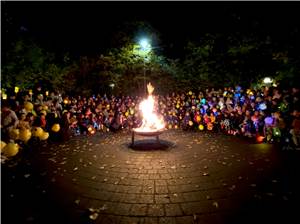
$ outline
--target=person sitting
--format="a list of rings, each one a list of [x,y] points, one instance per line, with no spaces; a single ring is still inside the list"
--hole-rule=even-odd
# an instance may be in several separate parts
[[[16,114],[12,109],[11,111],[8,101],[2,101],[1,120],[1,130],[2,140],[5,141],[9,141],[9,132],[13,129],[17,127],[19,120]]]

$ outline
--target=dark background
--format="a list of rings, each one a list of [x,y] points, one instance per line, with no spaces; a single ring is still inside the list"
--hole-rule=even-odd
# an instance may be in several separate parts
[[[294,42],[295,48],[299,49],[298,41],[299,37],[299,2],[181,2],[92,2],[34,2],[2,2],[2,50],[22,33],[26,33],[32,37],[44,48],[57,52],[69,52],[75,55],[91,55],[98,54],[111,47],[111,39],[125,21],[145,21],[152,25],[160,35],[161,44],[166,55],[174,58],[180,56],[187,40],[198,40],[204,33],[231,33],[237,31],[243,33],[255,33],[258,37],[269,35],[281,44]]]

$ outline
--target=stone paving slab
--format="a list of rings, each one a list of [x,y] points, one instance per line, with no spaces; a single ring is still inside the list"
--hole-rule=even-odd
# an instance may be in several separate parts
[[[6,198],[4,203],[8,205],[8,214],[3,218],[11,220],[6,223],[62,223],[66,224],[101,223],[251,223],[262,223],[266,221],[285,219],[294,215],[292,203],[299,196],[296,179],[300,177],[299,172],[292,172],[299,161],[299,152],[282,152],[271,145],[263,144],[253,144],[235,137],[203,132],[185,132],[179,131],[168,131],[162,134],[160,145],[147,138],[137,137],[135,148],[130,148],[130,133],[108,134],[98,133],[94,136],[85,137],[81,136],[73,138],[68,142],[61,144],[50,144],[33,152],[27,161],[30,165],[24,165],[15,175],[11,169],[5,169],[5,180],[9,183],[5,189]],[[17,219],[11,215],[16,202],[20,202],[20,206],[14,211],[21,214]],[[27,195],[16,187],[16,183],[23,184],[28,191]],[[29,204],[29,211],[25,211],[22,206]],[[41,198],[36,194],[44,194],[46,198]],[[30,178],[23,178],[26,173],[30,174]],[[281,210],[281,214],[272,211]],[[265,215],[258,208],[265,210]],[[9,195],[16,194],[13,199]],[[60,213],[54,214],[58,208]]]

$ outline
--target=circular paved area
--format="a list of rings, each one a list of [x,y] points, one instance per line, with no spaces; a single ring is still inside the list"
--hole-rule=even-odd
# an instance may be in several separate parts
[[[25,162],[18,166],[18,172],[11,174],[15,168],[5,169],[5,183],[4,188],[6,196],[2,206],[8,205],[5,218],[10,219],[10,223],[78,223],[185,223],[260,223],[290,218],[294,215],[293,201],[298,196],[296,180],[300,175],[294,170],[294,166],[299,160],[299,151],[285,152],[267,144],[252,144],[234,137],[202,132],[167,131],[160,136],[161,140],[160,144],[156,143],[154,139],[137,136],[134,148],[129,147],[131,137],[130,133],[108,134],[98,133],[94,136],[87,137],[83,136],[76,137],[63,144],[52,144],[33,151]],[[14,218],[11,214],[19,214]]]

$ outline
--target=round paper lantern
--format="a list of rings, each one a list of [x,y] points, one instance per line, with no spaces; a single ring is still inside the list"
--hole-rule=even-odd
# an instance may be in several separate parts
[[[29,112],[33,110],[33,104],[29,102],[27,102],[24,104],[24,108],[27,109],[25,110]]]
[[[17,140],[19,138],[20,130],[18,129],[12,129],[9,133],[9,137],[14,140]]]
[[[91,126],[90,127],[89,125],[88,130],[90,133],[93,129],[93,127]]]
[[[213,124],[212,123],[208,123],[207,125],[207,129],[211,131],[212,129],[213,131]]]
[[[25,130],[21,130],[19,135],[19,139],[25,142],[26,142],[31,138],[32,134],[30,130],[28,129],[23,129]]]
[[[199,130],[203,131],[204,130],[204,126],[201,124],[198,126]]]
[[[201,116],[199,115],[196,116],[196,121],[199,123],[201,120]]]
[[[192,91],[189,91],[188,94],[191,95],[192,95]]]
[[[192,126],[193,126],[193,122],[191,121],[189,121],[189,125]]]
[[[1,141],[1,154],[4,148],[7,144],[5,142]]]
[[[44,132],[42,128],[40,127],[35,127],[33,130],[33,136],[38,137],[40,137],[43,133]]]
[[[58,132],[60,129],[60,125],[58,124],[54,124],[51,129],[53,132]]]
[[[47,132],[43,132],[41,136],[39,137],[41,141],[42,140],[47,140],[49,137],[49,133]]]
[[[275,127],[274,129],[273,127],[273,135],[276,137],[280,137],[281,136],[281,132],[279,128]]]
[[[4,155],[8,157],[12,157],[16,155],[19,151],[19,147],[18,144],[14,143],[9,143],[4,147],[3,151]]]
[[[257,143],[262,143],[265,137],[263,136],[257,136],[256,139]]]
[[[266,104],[265,103],[261,103],[259,106],[259,109],[262,110],[266,110],[267,108]]]

